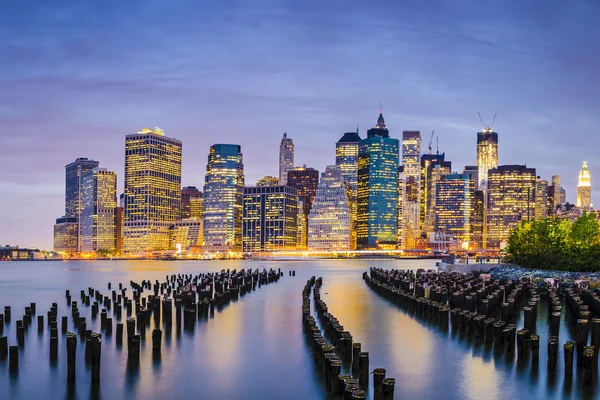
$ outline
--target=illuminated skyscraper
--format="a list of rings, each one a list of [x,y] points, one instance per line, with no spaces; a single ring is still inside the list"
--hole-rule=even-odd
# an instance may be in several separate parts
[[[165,136],[164,131],[158,128],[153,129],[145,128],[136,133],[126,136],[124,192],[124,252],[131,253],[142,253],[169,250],[170,225],[181,217],[181,182],[182,142],[176,139]]]
[[[242,200],[244,185],[243,159],[240,146],[233,144],[216,144],[211,146],[206,170],[204,192],[204,235],[203,239],[205,251],[240,251],[242,244]]]
[[[297,224],[298,228],[298,232],[297,246],[299,250],[303,250],[307,249],[307,221],[314,197],[315,197],[319,181],[319,171],[315,169],[304,167],[297,167],[288,172],[288,176],[287,185],[296,189],[299,198],[298,215],[297,213],[298,220]]]
[[[445,161],[445,153],[437,154],[423,154],[421,157],[421,171],[420,210],[420,228],[423,233],[427,233],[432,232],[435,228],[435,215],[436,185],[443,175],[451,174],[451,161]]]
[[[582,168],[579,173],[578,178],[577,194],[576,207],[580,208],[582,212],[590,212],[592,208],[591,197],[591,180],[590,173],[587,166],[587,162],[584,160]]]
[[[499,248],[502,242],[507,240],[511,230],[515,228],[521,220],[532,220],[535,216],[536,169],[520,165],[504,165],[490,170],[488,176],[488,199],[487,222],[487,248]]]
[[[535,199],[536,203],[535,208],[535,219],[545,219],[548,215],[548,182],[542,179],[538,176],[536,180],[536,184]]]
[[[78,223],[76,217],[62,217],[57,219],[54,228],[54,234],[53,238],[54,244],[54,251],[60,253],[73,254],[78,252]]]
[[[436,185],[435,216],[435,231],[450,235],[465,244],[467,249],[471,239],[473,219],[473,206],[474,182],[468,174],[447,174],[441,176]]]
[[[115,252],[117,255],[121,255],[123,251],[123,242],[124,220],[124,209],[121,205],[115,208]]]
[[[357,204],[358,161],[358,147],[360,139],[358,127],[356,132],[348,132],[344,134],[336,144],[336,164],[340,167],[342,176],[346,183],[349,189],[348,194],[349,195],[353,242],[352,247],[355,247],[356,239],[356,226]]]
[[[281,185],[287,185],[288,181],[288,172],[294,168],[294,145],[292,139],[287,137],[287,133],[284,133],[281,142],[280,146],[279,161],[279,180]]]
[[[117,197],[117,180],[116,173],[103,168],[94,168],[82,177],[81,192],[82,203],[81,224],[81,251],[85,253],[96,253],[101,252],[112,253],[116,253],[116,219]]]
[[[280,186],[279,179],[275,177],[269,176],[264,176],[264,177],[258,180],[256,186],[264,187],[265,186]]]
[[[478,178],[477,189],[483,191],[485,196],[487,191],[488,171],[498,166],[498,134],[493,131],[491,127],[487,126],[482,129],[482,132],[477,132],[477,156]]]
[[[79,252],[81,249],[81,225],[80,223],[82,207],[81,189],[82,177],[93,169],[98,167],[99,163],[98,161],[87,159],[89,158],[77,158],[75,161],[65,166],[66,177],[65,194],[65,217],[76,217],[80,228],[76,232],[76,239]],[[71,232],[72,228],[68,230]]]
[[[321,179],[308,218],[308,249],[329,251],[338,250],[352,250],[351,229],[351,215],[348,188],[344,181],[343,175],[340,166],[326,166],[326,171],[321,174]]]
[[[397,246],[399,249],[403,249],[407,248],[407,241],[406,222],[405,222],[407,218],[405,204],[406,206],[406,179],[403,166],[399,166],[398,177],[398,191],[397,232]]]
[[[421,138],[420,131],[403,131],[402,146],[402,164],[406,181],[406,202],[404,206],[405,212],[405,226],[407,238],[406,248],[413,248],[413,239],[419,236],[420,217],[420,203],[421,182],[421,164],[420,160],[421,156]]]
[[[181,189],[181,220],[185,219],[194,218],[198,220],[203,220],[203,214],[204,202],[203,193],[194,186],[188,186]]]
[[[297,190],[289,186],[258,186],[256,187],[244,187],[243,192],[243,208],[242,251],[247,252],[276,251],[295,250],[297,237]]]
[[[466,174],[470,176],[470,177],[474,182],[475,186],[475,190],[479,190],[477,186],[478,186],[478,178],[479,180],[478,173],[478,167],[476,166],[465,166],[463,170],[463,174]]]
[[[377,248],[393,249],[397,246],[398,178],[399,156],[399,141],[390,137],[381,111],[375,128],[368,130],[367,138],[360,141],[359,146],[358,179],[357,196],[358,200],[357,215],[357,249]]]
[[[471,238],[471,242],[468,249],[477,250],[482,249],[486,247],[484,226],[485,227],[486,210],[483,191],[475,190],[473,197],[473,214]],[[476,178],[473,182],[477,182]]]

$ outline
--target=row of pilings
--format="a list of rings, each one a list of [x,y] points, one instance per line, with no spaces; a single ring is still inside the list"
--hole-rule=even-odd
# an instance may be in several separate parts
[[[536,334],[537,315],[540,298],[535,282],[527,278],[502,283],[498,280],[491,282],[471,274],[467,275],[453,273],[425,271],[386,270],[379,268],[370,268],[369,272],[363,272],[363,279],[370,288],[423,322],[436,325],[443,330],[451,328],[453,332],[460,332],[468,338],[478,339],[510,356],[516,350],[518,364],[529,363],[538,366],[541,337]],[[563,348],[564,374],[568,377],[573,376],[574,359],[583,371],[583,383],[590,384],[598,373],[598,350],[600,346],[600,319],[590,319],[590,306],[600,310],[600,301],[595,293],[569,288],[565,293],[566,304],[575,327],[576,341],[565,341]],[[547,366],[550,374],[556,369],[558,357],[560,324],[562,312],[561,300],[557,292],[549,290],[546,295],[550,312],[548,320],[550,334],[547,340]],[[518,330],[514,322],[519,317],[522,304],[523,328]],[[589,333],[588,323],[591,321],[592,345],[588,346]]]
[[[9,368],[12,374],[19,371],[19,349],[26,346],[26,334],[37,315],[37,334],[42,334],[46,328],[50,333],[50,358],[53,363],[58,359],[59,338],[66,347],[67,369],[67,381],[73,383],[76,379],[76,370],[78,341],[85,346],[84,357],[86,366],[90,369],[92,383],[100,382],[102,335],[115,336],[117,348],[127,344],[128,365],[137,365],[140,357],[140,343],[146,340],[146,330],[150,328],[152,319],[155,327],[151,334],[152,345],[151,350],[154,358],[160,358],[162,345],[163,329],[170,335],[174,321],[178,333],[182,328],[193,333],[196,323],[214,316],[215,309],[220,310],[249,293],[264,285],[277,282],[283,274],[280,270],[223,270],[218,273],[187,274],[167,275],[163,282],[146,280],[141,282],[129,281],[130,291],[120,282],[117,289],[112,289],[112,284],[108,283],[109,294],[90,287],[80,290],[80,303],[72,298],[71,290],[65,290],[65,299],[71,321],[69,325],[69,315],[59,315],[58,302],[54,302],[47,313],[47,323],[44,322],[44,314],[36,315],[36,304],[32,303],[26,307],[23,317],[16,321],[14,332],[15,345],[9,345],[9,336],[0,336],[0,359],[9,358]],[[0,317],[0,335],[11,328],[12,308],[6,305]],[[97,332],[92,331],[99,314],[101,329]],[[90,318],[84,317],[85,311],[79,307],[90,307]],[[61,335],[59,335],[58,324],[59,318],[61,322]]]
[[[320,298],[320,290],[322,283],[321,276],[317,279],[313,276],[306,284],[302,292],[303,298],[302,308],[303,322],[303,329],[308,342],[311,346],[315,363],[324,376],[328,392],[345,400],[356,399],[365,399],[367,396],[369,380],[369,353],[361,350],[361,343],[353,342],[353,337],[328,310],[326,303]],[[373,391],[375,400],[392,400],[394,395],[395,379],[386,377],[386,370],[382,368],[377,368],[372,371],[374,386]],[[313,297],[318,318],[322,325],[323,331],[319,328],[316,320],[311,314],[310,292],[313,288]],[[348,367],[350,374],[343,373],[343,367]]]

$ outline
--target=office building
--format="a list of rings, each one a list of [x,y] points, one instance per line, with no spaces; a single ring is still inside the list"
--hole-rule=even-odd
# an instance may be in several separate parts
[[[477,133],[477,157],[478,179],[477,189],[483,191],[485,196],[487,190],[488,174],[490,169],[496,168],[498,165],[498,134],[493,131],[491,127],[487,126],[482,129],[482,131]]]
[[[296,250],[297,236],[297,192],[295,188],[288,186],[258,186],[243,188],[242,248],[243,252],[271,252]]]
[[[398,173],[398,185],[397,224],[397,248],[402,249],[408,248],[407,246],[406,217],[406,178],[403,166],[399,166]]]
[[[535,202],[535,219],[545,219],[548,215],[548,182],[542,179],[538,176],[536,179]]]
[[[473,226],[473,209],[474,182],[469,174],[459,174],[455,173],[441,176],[436,185],[435,216],[435,233],[440,232],[461,242],[464,250],[469,248]]]
[[[478,167],[476,166],[465,166],[463,170],[463,174],[467,174],[474,182],[475,186],[474,190],[479,190],[478,187],[479,180],[478,171]]]
[[[202,220],[193,217],[189,218],[183,219],[172,224],[171,228],[170,247],[171,250],[176,250],[177,253],[187,253],[192,247],[201,246],[203,233]]]
[[[469,246],[469,250],[478,250],[486,248],[486,216],[485,197],[483,191],[475,190],[473,196],[473,213],[472,224],[471,241]],[[474,182],[477,182],[476,178]]]
[[[117,197],[117,180],[116,173],[103,168],[94,168],[83,176],[81,180],[81,193],[82,205],[80,224],[81,240],[80,251],[84,253],[102,253],[115,255],[116,251],[116,219]]]
[[[435,228],[435,212],[436,190],[436,185],[443,175],[451,174],[451,162],[445,160],[445,153],[423,154],[421,157],[421,177],[420,181],[421,185],[420,194],[420,209],[419,213],[420,217],[420,227],[421,233],[426,234],[432,232]]]
[[[421,166],[420,157],[421,159],[421,138],[420,131],[403,131],[402,144],[402,163],[404,176],[406,181],[405,185],[406,201],[404,206],[405,212],[405,219],[406,243],[405,248],[413,248],[414,242],[411,238],[416,238],[420,236],[419,228],[420,226],[420,218]]]
[[[54,251],[59,253],[68,254],[73,254],[78,252],[78,221],[76,217],[69,217],[63,216],[63,217],[56,219],[56,223],[54,226],[54,233],[53,237],[54,245]]]
[[[124,220],[124,208],[121,206],[115,208],[115,253],[120,256],[123,252],[123,242]]]
[[[292,139],[287,137],[287,133],[284,133],[280,144],[279,163],[279,180],[282,185],[287,185],[288,181],[288,172],[294,168],[294,145]]]
[[[124,252],[131,254],[140,254],[158,251],[164,251],[169,249],[170,232],[170,225],[181,217],[181,184],[182,142],[176,139],[165,136],[164,131],[159,128],[151,129],[145,128],[136,133],[126,136],[125,149],[124,210],[124,221],[123,244]]]
[[[323,251],[352,250],[351,208],[349,198],[349,185],[347,186],[339,165],[327,166],[325,172],[322,173],[320,182],[308,218],[308,250]]]
[[[77,251],[80,251],[82,242],[81,237],[81,225],[79,221],[81,217],[82,204],[81,191],[81,183],[82,177],[93,169],[98,167],[99,163],[100,162],[86,158],[77,158],[75,161],[65,166],[66,179],[65,192],[65,217],[73,217],[78,219],[79,229],[75,234],[78,245]]]
[[[244,179],[243,158],[240,145],[232,144],[216,144],[211,146],[206,170],[204,192],[204,204],[203,249],[210,252],[238,251],[242,249],[242,200],[244,185]]]
[[[508,238],[511,230],[515,228],[521,220],[532,220],[535,216],[536,169],[521,165],[504,165],[490,170],[488,176],[488,198],[487,221],[487,239],[486,244],[487,248],[500,248]]]
[[[204,201],[203,194],[197,187],[193,186],[190,186],[182,188],[181,193],[181,215],[180,219],[187,219],[194,218],[198,220],[202,220],[203,218]]]
[[[381,111],[375,128],[368,130],[367,137],[359,142],[358,184],[357,189],[357,249],[379,248],[384,249],[395,249],[397,245],[398,197],[399,140],[389,137],[389,133]]]
[[[288,172],[288,176],[287,185],[296,189],[301,205],[298,209],[298,236],[297,245],[299,250],[303,250],[307,249],[307,227],[308,215],[312,206],[312,203],[316,193],[319,181],[319,171],[313,168],[307,168],[305,164],[303,167],[297,167]]]
[[[589,170],[587,166],[587,162],[584,160],[582,168],[579,173],[578,177],[577,196],[576,203],[576,207],[580,208],[582,212],[589,212],[592,210],[591,195],[591,179]]]

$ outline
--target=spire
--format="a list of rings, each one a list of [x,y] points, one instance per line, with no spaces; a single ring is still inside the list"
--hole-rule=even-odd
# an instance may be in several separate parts
[[[359,134],[359,128],[358,123],[357,121],[356,133]]]
[[[382,98],[380,98],[380,113],[377,121],[376,128],[383,129],[387,129],[384,118],[382,114]]]

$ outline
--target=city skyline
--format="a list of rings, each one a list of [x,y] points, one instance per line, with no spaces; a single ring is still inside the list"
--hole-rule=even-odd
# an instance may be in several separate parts
[[[476,113],[481,112],[486,123],[498,112],[494,128],[500,136],[499,165],[526,164],[547,180],[558,173],[570,203],[575,203],[577,176],[583,160],[588,160],[592,178],[598,169],[593,160],[597,140],[591,133],[598,124],[594,113],[598,91],[594,73],[599,61],[593,53],[593,18],[599,6],[586,1],[564,6],[555,1],[538,19],[539,7],[512,5],[510,12],[491,13],[488,7],[470,4],[456,5],[440,3],[444,12],[426,14],[421,5],[390,7],[386,16],[369,17],[360,7],[339,14],[333,27],[325,24],[335,7],[325,4],[294,18],[295,6],[287,5],[268,10],[255,10],[246,19],[244,9],[211,9],[217,22],[222,15],[238,22],[230,32],[215,31],[197,52],[184,52],[192,36],[205,33],[218,24],[211,20],[202,28],[175,29],[177,23],[164,21],[164,26],[173,33],[159,42],[150,32],[126,45],[117,45],[122,36],[132,37],[125,20],[107,19],[114,29],[103,46],[93,46],[97,33],[82,13],[90,7],[96,17],[100,12],[96,5],[31,15],[27,6],[11,9],[1,17],[4,42],[0,49],[9,61],[0,62],[6,73],[0,83],[7,96],[0,101],[0,117],[4,130],[0,161],[3,172],[0,182],[0,243],[51,249],[52,241],[51,225],[64,209],[64,165],[82,156],[99,161],[102,167],[117,172],[119,193],[123,192],[124,159],[121,150],[125,136],[145,126],[158,126],[184,143],[182,186],[202,186],[209,147],[216,143],[235,143],[243,147],[246,181],[251,184],[264,175],[278,176],[278,147],[284,131],[295,141],[295,165],[306,165],[320,171],[335,161],[335,141],[358,125],[362,137],[373,124],[379,98],[383,96],[386,121],[392,138],[401,139],[403,130],[421,130],[424,149],[430,132],[435,128],[440,147],[459,174],[464,166],[476,164],[476,135],[482,128]],[[220,62],[193,63],[200,55],[237,42],[246,44],[240,57],[248,61],[246,69],[232,83],[227,82],[238,70],[233,56],[221,52]],[[143,5],[134,11],[150,19],[158,19],[163,9]],[[315,25],[328,40],[310,36],[297,41]],[[57,30],[60,24],[74,25],[78,36]],[[151,67],[138,62],[144,54],[156,55]],[[543,17],[563,22],[545,31]],[[399,27],[394,19],[407,14],[412,17]],[[577,13],[577,25],[562,17]],[[26,14],[31,16],[28,29],[21,27]],[[359,37],[375,23],[371,37]],[[267,53],[271,57],[265,65],[257,65]],[[178,22],[192,17],[176,13]],[[519,71],[505,70],[519,62]],[[288,23],[281,35],[272,33]],[[128,46],[139,48],[126,56]],[[341,36],[343,26],[354,26]],[[451,38],[453,49],[443,46]],[[411,63],[397,63],[410,57]]]

